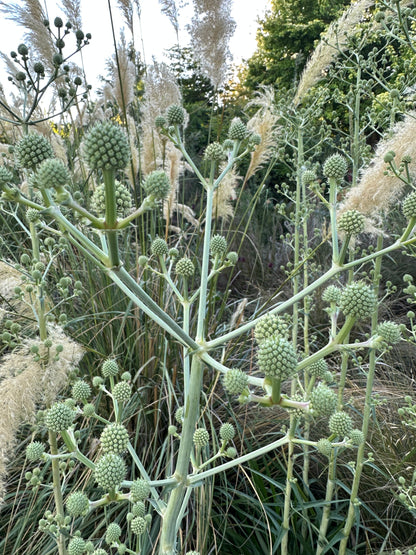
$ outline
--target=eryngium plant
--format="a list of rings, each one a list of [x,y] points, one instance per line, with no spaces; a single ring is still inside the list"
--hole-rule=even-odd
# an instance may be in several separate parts
[[[347,170],[347,163],[341,154],[332,155],[325,164],[323,172],[329,183],[329,201],[323,199],[328,212],[332,237],[332,264],[328,270],[289,299],[276,305],[267,315],[252,320],[216,337],[208,336],[206,318],[210,282],[222,271],[236,263],[237,254],[229,251],[226,239],[212,230],[214,194],[236,163],[257,147],[258,140],[252,140],[242,120],[233,120],[229,131],[226,150],[214,145],[208,158],[207,176],[194,164],[183,143],[181,125],[185,118],[182,107],[175,105],[158,122],[159,130],[182,154],[198,177],[205,200],[205,223],[201,259],[196,263],[195,256],[182,256],[177,248],[170,249],[165,239],[154,237],[148,257],[143,253],[139,260],[141,267],[163,278],[183,313],[181,324],[158,305],[124,266],[119,253],[119,233],[145,212],[154,210],[168,193],[168,178],[159,171],[149,175],[143,186],[146,196],[141,206],[126,215],[119,211],[118,193],[129,158],[129,145],[122,128],[108,122],[97,124],[85,137],[82,150],[85,161],[103,180],[104,211],[95,215],[73,198],[65,172],[53,158],[39,159],[38,151],[50,155],[42,137],[30,136],[35,148],[19,158],[19,163],[30,175],[36,194],[30,199],[12,181],[12,172],[0,172],[3,205],[16,203],[41,216],[46,232],[65,236],[77,250],[113,281],[136,306],[165,331],[168,337],[183,346],[183,405],[174,415],[179,426],[169,426],[169,433],[178,444],[173,474],[161,480],[152,478],[152,469],[146,469],[130,440],[126,407],[132,391],[131,375],[121,372],[117,361],[109,359],[102,366],[101,375],[94,378],[92,386],[110,399],[113,407],[113,421],[107,421],[99,415],[90,384],[83,382],[74,383],[71,400],[54,404],[44,415],[44,425],[63,442],[58,451],[54,443],[49,450],[37,440],[28,447],[27,456],[30,461],[64,459],[84,465],[90,480],[98,486],[93,500],[81,491],[73,491],[56,513],[48,512],[39,524],[42,529],[57,538],[59,553],[100,553],[104,550],[77,530],[73,520],[112,504],[128,504],[127,535],[116,522],[109,525],[104,536],[104,545],[121,553],[140,553],[155,513],[159,516],[160,531],[157,535],[159,555],[174,555],[182,550],[180,529],[193,491],[207,478],[288,444],[291,455],[298,444],[328,456],[334,469],[334,451],[358,447],[358,460],[361,465],[369,414],[365,415],[363,430],[357,430],[342,400],[342,384],[337,395],[329,384],[333,379],[324,358],[335,352],[347,353],[365,349],[382,351],[389,342],[399,340],[398,330],[391,324],[372,326],[372,336],[360,343],[349,343],[349,334],[358,320],[368,319],[377,320],[377,287],[373,282],[352,281],[340,292],[333,284],[325,297],[329,303],[330,331],[327,344],[319,350],[302,357],[293,338],[289,341],[289,321],[280,317],[300,301],[337,276],[394,251],[416,243],[411,234],[416,222],[416,214],[405,208],[410,220],[401,237],[384,249],[380,246],[369,254],[345,261],[350,235],[362,231],[361,218],[354,213],[344,217],[341,227],[345,237],[340,247],[337,218],[337,192]],[[223,375],[218,385],[241,402],[280,407],[291,412],[290,429],[262,447],[237,457],[232,426],[222,427],[217,438],[203,426],[201,398],[205,368],[210,368]],[[221,348],[232,340],[244,336],[253,329],[258,346],[257,354],[258,370],[254,376],[237,367],[230,368],[221,361]],[[94,460],[80,451],[77,440],[80,417],[106,423],[100,437],[101,451]],[[312,425],[317,416],[327,419],[318,441],[306,440],[296,434],[296,421],[303,419]],[[282,553],[288,553],[287,541],[293,465],[288,467]],[[325,511],[319,533],[319,552],[324,545],[330,515]],[[353,521],[348,515],[343,532],[340,552],[344,552]],[[63,489],[62,476],[54,471],[53,484],[55,492]],[[292,395],[284,393],[284,381],[292,378]],[[32,486],[39,487],[38,472],[33,471],[29,479]],[[191,335],[190,312],[196,313],[196,331]],[[328,508],[334,491],[328,488],[326,500]],[[226,152],[226,161],[220,165],[222,152]],[[16,152],[23,152],[23,144],[17,144]],[[133,537],[131,546],[125,543],[128,537]],[[198,270],[199,280],[191,281]]]

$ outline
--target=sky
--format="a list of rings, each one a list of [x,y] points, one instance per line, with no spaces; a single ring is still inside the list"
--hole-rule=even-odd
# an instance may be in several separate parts
[[[97,76],[105,74],[105,62],[114,52],[108,4],[108,0],[82,0],[81,7],[84,33],[90,32],[92,36],[91,42],[83,51],[83,60],[86,71],[87,78],[95,90],[98,85]],[[154,57],[157,61],[164,61],[164,50],[176,45],[176,34],[168,18],[160,12],[160,6],[158,0],[141,0],[141,18],[140,25],[135,21],[135,40],[136,49],[140,51],[145,62],[149,64]],[[237,28],[230,42],[230,49],[232,53],[234,63],[238,64],[244,59],[249,58],[256,48],[256,41],[257,19],[263,16],[271,0],[234,0],[232,14],[237,24]],[[23,40],[24,29],[0,16],[0,51],[8,54],[12,49],[16,50],[18,45]],[[189,42],[189,37],[184,27],[192,15],[192,1],[188,1],[189,6],[180,12],[180,19],[182,26],[179,37],[181,46],[186,46]],[[47,6],[50,20],[60,13],[56,6],[59,2],[48,0],[41,0],[41,4]],[[117,8],[117,2],[112,0],[111,4],[116,28],[121,29],[124,25],[122,16]],[[6,81],[0,65],[0,82],[4,85]],[[130,40],[130,34],[126,29],[126,39]]]

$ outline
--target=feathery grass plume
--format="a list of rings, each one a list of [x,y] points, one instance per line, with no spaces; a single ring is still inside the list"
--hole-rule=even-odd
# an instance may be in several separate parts
[[[188,28],[191,38],[191,44],[197,60],[202,70],[210,80],[216,90],[223,84],[227,74],[228,62],[232,57],[229,48],[229,41],[233,34],[236,26],[235,22],[231,16],[232,0],[194,0],[194,16],[191,23]]]
[[[61,0],[62,9],[67,19],[73,26],[75,30],[82,30],[81,4],[81,0]]]
[[[126,24],[132,35],[134,36],[133,23],[133,17],[134,13],[133,6],[130,0],[118,0],[118,6],[122,13]]]
[[[12,312],[27,319],[33,319],[33,312],[30,306],[30,300],[28,294],[26,294],[24,300],[16,299],[15,296],[15,288],[22,285],[22,274],[12,266],[0,260],[0,304],[5,311],[9,313]]]
[[[383,211],[388,209],[401,195],[405,186],[402,181],[393,176],[385,175],[387,166],[383,158],[387,152],[392,151],[396,153],[396,162],[399,163],[403,156],[410,156],[412,161],[409,165],[410,172],[414,175],[416,171],[416,144],[415,140],[416,130],[416,111],[406,115],[403,121],[397,124],[389,135],[377,145],[375,155],[368,167],[363,170],[358,185],[349,190],[339,210],[340,214],[348,210],[355,209],[368,216],[375,218]]]
[[[179,42],[178,36],[179,32],[179,23],[178,21],[179,17],[179,13],[178,9],[174,0],[158,0],[161,7],[161,12],[168,17],[170,22],[174,28],[177,38],[178,42]]]
[[[364,17],[368,9],[374,5],[374,0],[357,0],[344,12],[338,20],[332,22],[318,44],[312,55],[306,65],[300,79],[294,99],[295,106],[300,103],[310,88],[323,78],[325,70],[338,55],[347,48],[349,37],[352,31],[356,26]]]
[[[118,105],[121,111],[123,111],[134,101],[134,92],[136,77],[136,72],[134,64],[129,57],[129,51],[124,32],[121,32],[120,41],[117,46],[117,57],[114,53],[111,64],[112,84],[111,93]]]
[[[254,133],[260,135],[262,141],[251,154],[251,159],[250,164],[246,173],[245,182],[260,169],[263,165],[269,161],[272,153],[272,147],[275,143],[274,138],[275,130],[278,117],[274,110],[274,91],[272,87],[263,87],[262,90],[257,92],[255,97],[247,105],[247,107],[259,107],[259,109],[251,119],[247,122],[247,128]]]
[[[4,495],[6,472],[6,464],[12,453],[18,428],[24,422],[33,421],[37,409],[40,404],[50,404],[56,399],[57,395],[67,382],[68,374],[79,362],[83,355],[83,349],[75,342],[64,334],[60,328],[54,326],[49,328],[49,338],[54,346],[59,344],[64,347],[57,362],[52,354],[48,362],[43,364],[35,361],[30,351],[33,346],[37,346],[40,351],[45,348],[42,342],[32,340],[23,344],[0,360],[0,494],[0,504]]]
[[[218,188],[214,191],[213,206],[213,218],[222,218],[226,221],[229,221],[234,215],[234,205],[231,203],[237,199],[236,188],[241,178],[236,171],[234,167],[224,178]]]
[[[43,23],[44,20],[48,19],[43,9],[39,0],[23,0],[22,5],[15,4],[10,2],[0,1],[0,12],[4,13],[6,18],[23,27],[28,31],[24,34],[25,40],[36,53],[45,65],[51,65],[54,52],[55,52],[53,41],[47,29]]]
[[[137,176],[139,172],[140,164],[140,157],[138,149],[136,145],[135,120],[129,115],[127,115],[127,127],[129,130],[129,136],[128,134],[130,148],[130,152],[131,156],[129,165],[127,167],[126,171],[129,178],[131,184],[134,184]]]

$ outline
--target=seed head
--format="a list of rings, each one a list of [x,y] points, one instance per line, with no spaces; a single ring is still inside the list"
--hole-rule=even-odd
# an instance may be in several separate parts
[[[312,170],[305,170],[302,175],[302,181],[304,184],[308,184],[313,183],[316,179],[316,175],[314,171]]]
[[[203,447],[209,444],[209,434],[207,430],[202,428],[199,429],[195,430],[195,431],[193,435],[193,442],[196,447]]]
[[[15,147],[15,153],[17,164],[21,167],[27,169],[34,169],[43,161],[53,157],[53,152],[52,147],[48,140],[41,135],[33,133],[29,133],[18,142]]]
[[[142,479],[138,479],[133,481],[130,487],[131,495],[131,500],[134,502],[142,501],[148,497],[150,493],[150,488],[149,484],[146,480]]]
[[[349,437],[353,445],[358,446],[364,443],[364,435],[361,429],[354,429],[349,433]]]
[[[103,363],[101,371],[103,376],[105,377],[116,376],[119,372],[119,367],[117,363],[114,359],[108,359]]]
[[[330,178],[334,178],[339,181],[341,181],[347,171],[348,166],[345,157],[339,154],[333,154],[324,162],[323,169],[323,173],[325,177]]]
[[[75,491],[69,495],[66,501],[66,508],[69,514],[75,517],[87,514],[89,507],[89,501],[87,496],[84,492]]]
[[[167,244],[165,240],[161,238],[157,238],[152,241],[151,248],[151,253],[156,256],[163,256],[167,255],[169,250]]]
[[[227,243],[226,238],[221,235],[217,234],[213,236],[212,236],[210,244],[210,250],[211,254],[213,257],[217,256],[222,257],[224,256],[227,250]]]
[[[122,531],[120,526],[115,522],[113,522],[108,525],[105,536],[105,540],[108,545],[110,545],[114,542],[118,541],[121,535]]]
[[[112,170],[123,169],[127,166],[130,156],[130,150],[128,141],[126,136],[120,127],[108,122],[103,122],[95,125],[86,136],[83,142],[83,154],[86,162],[92,170]]]
[[[235,430],[233,425],[230,423],[224,423],[221,427],[219,432],[220,438],[224,441],[230,441],[234,438],[235,434]]]
[[[342,437],[349,436],[353,428],[352,418],[344,411],[337,411],[330,416],[329,423],[329,428],[331,433]]]
[[[46,427],[50,430],[58,433],[66,430],[72,425],[74,418],[75,414],[73,409],[66,404],[62,402],[58,402],[53,405],[46,413],[45,420]]]
[[[335,411],[337,404],[337,397],[334,391],[324,384],[319,384],[312,392],[310,398],[311,403],[311,407],[316,415],[321,416],[329,416]]]
[[[341,296],[341,289],[338,287],[334,285],[329,285],[324,291],[322,295],[322,298],[324,301],[329,303],[334,302],[337,304],[340,302]]]
[[[404,200],[402,204],[402,211],[405,218],[409,220],[416,217],[416,191],[414,191],[408,195]]]
[[[143,183],[143,187],[147,195],[150,196],[156,200],[163,200],[168,196],[171,189],[170,182],[169,178],[165,172],[157,170],[152,172],[148,175]]]
[[[308,368],[309,373],[313,376],[322,378],[328,370],[328,365],[324,359],[321,359],[311,364]]]
[[[286,337],[288,330],[288,324],[281,318],[277,315],[271,314],[265,314],[259,321],[256,325],[254,329],[254,335],[257,342],[260,343],[265,340],[271,338],[275,336],[281,336]]]
[[[72,387],[71,395],[74,400],[79,401],[83,401],[89,398],[91,394],[91,389],[89,385],[89,384],[82,380],[78,380]]]
[[[27,445],[26,450],[26,456],[29,461],[35,461],[40,460],[45,450],[45,446],[42,442],[35,441]]]
[[[85,551],[86,543],[81,537],[77,537],[72,538],[68,545],[68,555],[84,555]]]
[[[166,119],[169,126],[180,125],[184,123],[185,117],[185,112],[183,108],[177,105],[172,105],[167,109],[166,114]]]
[[[185,257],[183,257],[177,261],[175,268],[176,274],[187,278],[192,277],[195,272],[195,267],[193,263],[189,258]]]
[[[128,187],[124,184],[116,180],[115,183],[115,194],[117,210],[117,214],[120,218],[126,215],[131,211],[132,205],[132,196]],[[91,207],[94,212],[101,216],[105,213],[105,184],[99,184],[96,188],[91,198]]]
[[[247,129],[246,125],[242,122],[240,118],[234,118],[234,119],[231,123],[228,134],[228,138],[231,140],[242,140],[246,137],[247,133]]]
[[[324,438],[321,438],[317,443],[317,448],[318,452],[328,457],[331,455],[333,448],[331,443],[328,439]]]
[[[127,471],[126,466],[123,460],[119,455],[112,453],[107,453],[100,459],[96,465],[94,473],[95,475],[95,479],[99,486],[106,490],[117,488],[121,483],[125,477]]]
[[[292,376],[296,373],[297,361],[297,355],[292,343],[282,337],[275,336],[266,339],[260,343],[257,355],[259,369],[264,373],[266,377],[275,378],[282,380],[286,379]]]
[[[386,321],[379,324],[377,328],[377,335],[381,336],[387,343],[392,345],[400,342],[401,338],[401,330],[399,325],[390,321]]]
[[[135,516],[137,517],[133,518],[130,524],[132,532],[137,535],[141,535],[145,532],[147,525],[146,521],[143,517],[139,516]]]
[[[204,159],[210,161],[221,161],[224,157],[224,152],[223,147],[220,143],[216,142],[213,142],[206,147],[204,154]]]
[[[131,398],[132,390],[131,385],[125,381],[124,381],[117,383],[112,390],[112,394],[114,398],[115,398],[117,402],[122,403],[126,402]]]
[[[356,235],[360,234],[364,230],[365,224],[365,216],[356,210],[352,209],[345,212],[340,215],[338,222],[338,228],[342,231],[349,235]]]
[[[122,424],[114,423],[115,424],[110,424],[105,427],[100,437],[100,439],[104,454],[105,453],[111,453],[120,454],[126,451],[128,444],[129,440],[128,431]]]
[[[346,286],[341,295],[340,304],[341,309],[346,316],[350,315],[359,318],[364,318],[370,316],[376,305],[377,301],[374,291],[370,286],[361,281],[354,282]]]
[[[247,375],[244,372],[237,368],[232,368],[226,373],[223,378],[223,384],[225,389],[229,394],[236,395],[240,395],[244,390],[247,387],[248,379]]]

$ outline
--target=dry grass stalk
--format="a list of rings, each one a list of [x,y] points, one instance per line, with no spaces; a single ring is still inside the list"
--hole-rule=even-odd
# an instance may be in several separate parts
[[[82,30],[81,4],[81,0],[61,0],[62,7],[65,15],[67,19],[73,26],[75,30]]]
[[[44,348],[42,343],[37,340],[28,341],[12,352],[4,356],[0,362],[0,506],[4,497],[6,473],[6,465],[11,455],[15,442],[15,437],[20,426],[25,422],[33,421],[36,411],[40,405],[50,405],[56,398],[60,390],[66,385],[69,371],[78,364],[83,355],[83,350],[79,345],[65,335],[59,327],[50,327],[49,336],[54,345],[60,344],[64,347],[57,362],[52,357],[48,362],[42,364],[34,360],[30,350],[33,345],[37,345],[40,349]]]
[[[10,3],[11,2],[0,1],[0,12],[4,13],[6,18],[23,27],[28,31],[25,34],[25,39],[28,45],[34,50],[45,65],[52,66],[52,60],[55,50],[52,39],[48,31],[43,22],[47,18],[39,0],[23,0],[21,5]]]
[[[23,317],[24,318],[33,320],[33,312],[30,305],[30,299],[28,295],[22,300],[16,299],[14,291],[16,287],[21,287],[22,283],[22,274],[12,266],[0,260],[0,303],[4,311],[8,314],[13,313]]]
[[[233,168],[224,178],[218,188],[214,193],[213,206],[213,218],[222,218],[226,221],[229,221],[234,215],[234,207],[232,203],[236,200],[237,196],[236,192],[236,188],[241,177],[237,175],[236,170]]]
[[[410,112],[404,119],[395,126],[391,134],[378,144],[373,160],[367,168],[363,170],[360,181],[357,186],[349,190],[340,208],[340,213],[346,210],[355,209],[373,218],[379,218],[382,212],[388,210],[392,204],[398,200],[403,193],[404,183],[396,177],[384,174],[388,166],[384,161],[385,154],[390,151],[395,152],[397,166],[404,156],[410,156],[412,160],[409,166],[411,174],[416,175],[416,144],[414,139],[416,132],[416,112]]]
[[[113,61],[111,65],[112,80],[113,84],[111,90],[111,94],[122,111],[125,111],[129,105],[134,101],[134,93],[136,78],[136,74],[135,67],[129,56],[129,52],[124,33],[121,33],[120,41],[117,47],[117,56],[113,54]]]
[[[250,164],[246,173],[245,182],[258,171],[263,165],[269,161],[272,154],[272,148],[275,143],[274,137],[276,125],[278,117],[274,112],[274,91],[272,87],[265,87],[257,93],[256,97],[249,102],[247,107],[255,106],[260,108],[255,115],[249,120],[247,126],[249,130],[261,136],[261,142],[251,154],[251,159]]]
[[[199,63],[202,70],[210,80],[213,86],[217,89],[223,84],[227,74],[228,62],[232,57],[229,48],[229,41],[233,34],[236,26],[235,22],[231,16],[231,10],[232,4],[231,0],[194,0],[194,7],[195,13],[189,28],[189,32],[191,36],[191,44],[196,58]]]
[[[174,28],[176,35],[178,38],[179,28],[179,14],[178,9],[174,0],[158,0],[161,7],[161,12],[168,17],[170,22]]]
[[[118,6],[122,13],[126,24],[129,30],[134,37],[133,22],[133,17],[134,13],[133,6],[130,0],[118,0]]]
[[[343,13],[339,19],[331,23],[309,60],[302,74],[294,99],[295,106],[300,103],[311,87],[324,77],[324,73],[329,65],[336,59],[340,52],[344,51],[347,47],[349,39],[352,31],[356,26],[365,16],[369,8],[374,5],[374,0],[357,0]]]

